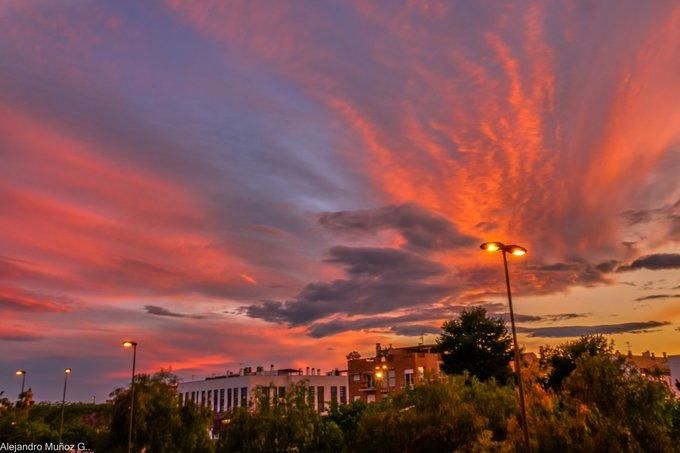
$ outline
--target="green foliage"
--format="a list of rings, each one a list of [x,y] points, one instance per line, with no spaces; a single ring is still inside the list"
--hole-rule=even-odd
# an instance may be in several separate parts
[[[360,420],[368,406],[368,404],[361,400],[357,400],[348,404],[342,405],[332,403],[327,418],[332,421],[347,435],[348,433],[353,436]]]
[[[141,374],[136,376],[134,393],[133,439],[134,451],[141,451],[144,447],[148,451],[163,453],[177,451],[180,445],[183,452],[197,452],[210,451],[210,441],[208,437],[208,429],[212,420],[211,411],[191,404],[181,408],[176,390],[177,377],[170,373],[162,370],[152,376]],[[114,390],[111,395],[113,399],[110,451],[126,451],[127,445],[129,422],[130,388]]]
[[[381,402],[368,406],[358,424],[355,437],[347,439],[349,451],[372,451],[379,452],[398,451],[419,452],[469,450],[483,443],[492,443],[493,438],[502,439],[506,436],[506,420],[514,411],[516,406],[514,392],[511,387],[499,387],[493,379],[483,383],[470,376],[454,376],[442,381],[435,381],[417,386],[413,389],[397,393]]]
[[[304,382],[290,388],[285,397],[270,397],[270,388],[260,389],[256,395],[255,406],[250,410],[239,408],[232,413],[227,423],[223,424],[217,450],[219,452],[291,452],[336,452],[342,448],[342,431],[333,420],[320,416],[308,400],[308,387]]]
[[[544,367],[548,369],[548,374],[544,381],[544,385],[548,388],[555,390],[560,390],[563,381],[575,370],[577,359],[583,355],[593,356],[604,355],[611,355],[614,346],[602,335],[585,335],[574,341],[564,343],[553,348],[549,347],[545,347],[541,349],[541,362]]]
[[[32,406],[28,413],[22,408],[16,408],[5,404],[0,411],[0,441],[13,442],[57,442],[59,438],[59,428],[61,417],[61,403],[39,403]],[[103,449],[107,441],[111,406],[107,404],[69,403],[65,405],[63,441],[70,443],[83,442],[91,448],[98,450]]]
[[[491,318],[486,316],[486,310],[480,307],[476,307],[469,310],[464,310],[458,319],[448,321],[442,326],[443,332],[438,341],[439,348],[442,355],[443,363],[442,370],[448,374],[461,374],[466,371],[483,381],[493,378],[502,383],[509,382],[512,372],[509,365],[513,355],[511,347],[512,340],[502,319]]]

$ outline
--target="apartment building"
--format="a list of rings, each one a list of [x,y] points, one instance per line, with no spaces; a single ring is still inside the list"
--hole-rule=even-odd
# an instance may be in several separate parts
[[[348,363],[349,395],[350,401],[361,400],[368,402],[378,401],[391,392],[413,386],[427,377],[435,377],[440,375],[441,356],[435,352],[435,345],[424,345],[396,348],[383,348],[377,342],[375,356],[366,358],[358,357],[348,357]]]
[[[316,368],[296,369],[274,369],[273,364],[268,371],[259,366],[254,370],[248,367],[241,370],[237,373],[228,373],[224,375],[205,378],[205,379],[179,383],[177,389],[181,403],[191,401],[197,404],[210,408],[217,416],[240,407],[250,407],[258,388],[265,388],[283,398],[292,386],[301,382],[306,381],[309,388],[309,396],[310,400],[319,413],[324,413],[333,402],[344,404],[348,402],[348,383],[346,373],[336,370],[323,374]]]

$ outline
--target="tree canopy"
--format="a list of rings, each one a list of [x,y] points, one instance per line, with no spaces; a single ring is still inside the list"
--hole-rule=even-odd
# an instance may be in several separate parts
[[[512,340],[502,319],[488,317],[485,308],[476,307],[462,312],[458,319],[448,320],[442,327],[443,332],[437,341],[443,362],[442,370],[448,374],[461,374],[466,371],[483,382],[493,377],[500,383],[507,383],[512,374],[509,364],[512,359],[513,353],[511,346]]]

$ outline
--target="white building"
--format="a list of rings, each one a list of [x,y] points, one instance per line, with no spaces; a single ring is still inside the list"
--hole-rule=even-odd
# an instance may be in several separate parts
[[[306,381],[309,388],[309,396],[318,412],[325,412],[333,401],[341,405],[348,403],[348,377],[337,371],[321,375],[318,370],[306,368],[306,373],[298,369],[284,369],[274,370],[273,365],[271,370],[266,371],[260,366],[254,371],[250,368],[245,368],[238,373],[231,373],[221,376],[209,377],[203,380],[178,383],[180,402],[190,401],[211,408],[216,415],[240,407],[249,407],[259,387],[273,388],[278,396],[283,397],[295,383]]]
[[[676,386],[676,382],[680,382],[680,355],[672,355],[668,357],[668,363],[670,374],[670,384],[671,388],[676,396],[680,398],[680,389]]]

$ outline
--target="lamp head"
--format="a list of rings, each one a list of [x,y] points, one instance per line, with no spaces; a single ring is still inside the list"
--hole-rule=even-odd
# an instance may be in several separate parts
[[[498,242],[486,242],[482,244],[481,243],[480,248],[488,252],[495,252],[501,250],[505,247],[502,243]]]
[[[70,374],[72,371],[72,369],[70,368],[65,368],[64,373],[66,374]]]
[[[506,246],[505,250],[515,256],[523,256],[527,253],[527,249],[523,247],[516,245],[512,244],[514,245],[510,245]]]
[[[137,345],[137,343],[133,341],[127,340],[122,342],[122,346],[126,348],[129,348]]]
[[[26,373],[26,372],[27,371],[19,369],[21,370],[18,370],[14,373],[18,376],[27,374]]]
[[[382,379],[383,375],[383,372],[381,371],[377,371],[375,374],[376,379]]]

